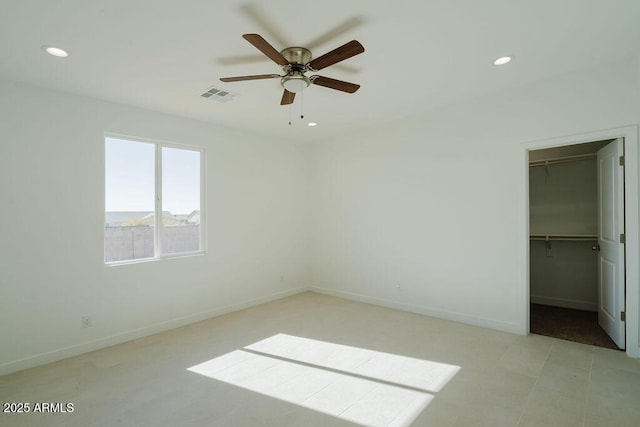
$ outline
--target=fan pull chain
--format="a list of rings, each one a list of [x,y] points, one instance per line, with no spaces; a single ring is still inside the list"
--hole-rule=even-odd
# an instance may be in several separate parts
[[[300,100],[301,110],[301,114],[300,118],[303,119],[304,117],[303,110],[304,92],[303,90],[301,93],[300,91]]]
[[[292,104],[289,104],[289,123],[290,127],[292,123],[291,120],[292,108]]]

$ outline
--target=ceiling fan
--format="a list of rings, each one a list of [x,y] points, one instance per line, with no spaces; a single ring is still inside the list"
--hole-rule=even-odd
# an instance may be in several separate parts
[[[288,47],[279,52],[261,36],[257,34],[243,34],[244,38],[274,62],[282,67],[285,75],[273,74],[268,74],[232,77],[224,77],[219,80],[226,82],[279,78],[284,91],[280,105],[287,105],[292,104],[295,98],[295,94],[307,88],[310,84],[314,84],[349,93],[354,93],[359,89],[360,85],[317,75],[308,77],[304,74],[310,71],[315,72],[364,52],[364,47],[355,39],[313,60],[311,50],[301,47]]]

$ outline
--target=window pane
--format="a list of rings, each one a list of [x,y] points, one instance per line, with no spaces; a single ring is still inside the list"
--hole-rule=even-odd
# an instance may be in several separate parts
[[[163,211],[162,220],[162,254],[170,254],[198,251],[200,250],[200,152],[191,150],[162,147],[162,207]]]
[[[110,262],[154,257],[155,167],[155,144],[128,141],[112,138],[105,138],[105,261]]]

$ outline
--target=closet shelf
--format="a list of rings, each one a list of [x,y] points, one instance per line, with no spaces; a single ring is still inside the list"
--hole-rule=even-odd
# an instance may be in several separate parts
[[[597,241],[599,236],[593,235],[588,235],[566,234],[530,234],[530,241]]]

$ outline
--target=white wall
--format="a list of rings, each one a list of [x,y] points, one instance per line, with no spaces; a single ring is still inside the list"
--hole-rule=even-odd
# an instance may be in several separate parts
[[[0,224],[0,374],[53,360],[186,323],[249,304],[291,293],[307,283],[307,213],[309,149],[303,144],[260,137],[199,122],[8,82],[0,82],[0,198],[2,217]],[[103,258],[104,182],[104,131],[206,147],[207,255],[119,266],[105,267]],[[85,315],[93,316],[93,327],[81,329],[80,318]]]
[[[636,59],[545,81],[347,135],[311,146],[266,138],[203,123],[8,82],[0,82],[0,200],[2,211],[0,238],[0,374],[133,338],[295,291],[311,281],[315,290],[519,333],[526,332],[526,260],[522,225],[527,215],[524,191],[528,170],[522,142],[635,124],[640,121],[640,63]],[[207,156],[207,255],[112,267],[103,265],[103,135],[104,131],[206,147]],[[93,315],[94,327],[80,329],[80,316]]]
[[[526,333],[527,258],[523,247],[526,219],[526,178],[528,171],[523,142],[635,124],[640,120],[638,63],[635,58],[595,69],[554,78],[424,114],[398,122],[352,134],[313,147],[312,204],[312,281],[316,290],[513,332]]]

